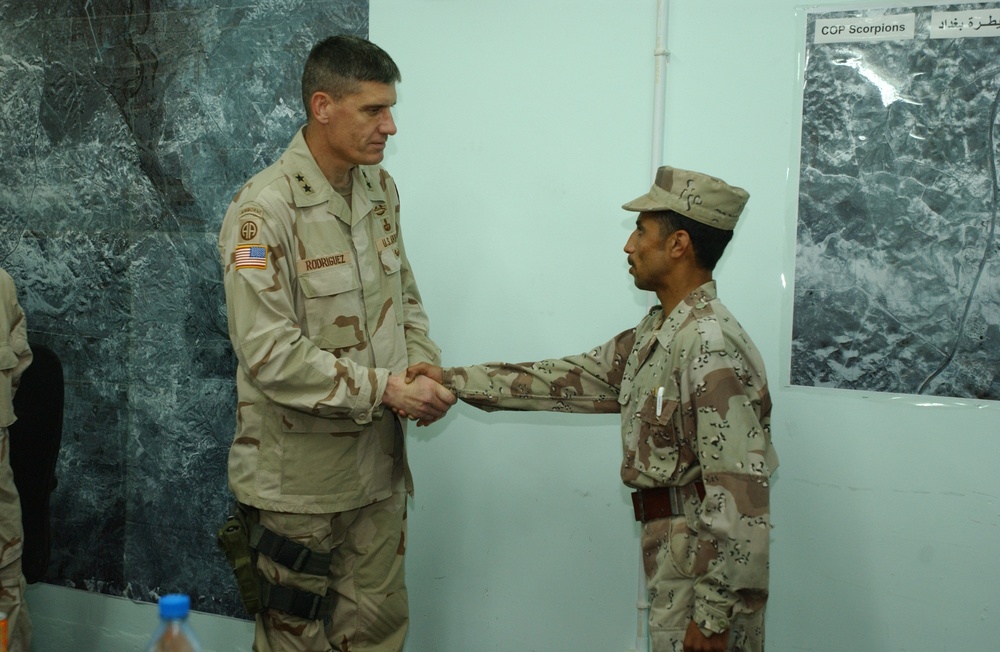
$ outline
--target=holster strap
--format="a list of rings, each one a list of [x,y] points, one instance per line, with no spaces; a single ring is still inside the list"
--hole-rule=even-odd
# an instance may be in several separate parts
[[[667,486],[648,489],[642,489],[634,491],[631,496],[636,520],[643,523],[653,520],[683,514],[683,503],[682,492],[684,487]],[[704,484],[700,479],[688,486],[693,485],[700,499],[704,500],[706,493]]]
[[[253,524],[250,529],[250,543],[251,547],[272,560],[296,572],[312,575],[325,576],[329,573],[331,555],[317,552],[303,545],[275,533],[258,524]]]
[[[262,602],[264,607],[281,611],[308,620],[322,620],[329,616],[332,611],[332,593],[328,592],[325,596],[311,593],[303,590],[291,588],[263,581],[260,583]]]

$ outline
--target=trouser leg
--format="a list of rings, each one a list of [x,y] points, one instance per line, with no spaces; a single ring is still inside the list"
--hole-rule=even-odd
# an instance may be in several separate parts
[[[318,552],[332,554],[332,560],[328,576],[319,576],[293,572],[263,555],[258,555],[257,567],[265,581],[323,596],[329,588],[333,588],[333,612],[310,621],[275,609],[267,609],[256,616],[254,652],[400,652],[408,626],[408,600],[404,576],[406,495],[402,488],[389,498],[359,509],[330,515],[304,515],[257,511],[260,524],[272,531]]]
[[[683,652],[683,640],[694,611],[695,594],[694,587],[698,574],[697,538],[687,526],[684,516],[653,520],[643,525],[641,540],[644,568],[647,580],[650,605],[649,620],[650,638],[653,652]],[[764,608],[749,610],[740,603],[732,617],[727,652],[764,652]]]
[[[21,517],[20,501],[9,459],[10,446],[8,429],[0,426],[0,611],[7,613],[7,623],[9,647],[10,652],[27,652],[31,635],[31,622],[24,596],[26,585],[22,572],[21,559],[23,543],[23,529]]]
[[[331,569],[335,593],[333,617],[328,628],[328,636],[335,650],[355,652],[398,652],[402,649],[408,626],[408,598],[404,574],[406,535],[406,494],[400,486],[390,498],[359,510],[352,523],[334,523],[334,529],[340,542],[333,550]]]
[[[0,569],[0,610],[7,614],[8,648],[9,652],[28,652],[31,636],[31,621],[27,605],[24,599],[26,585],[21,568],[21,560],[19,558]]]
[[[324,621],[330,614],[318,614],[317,619],[312,620],[292,615],[276,609],[266,609],[256,616],[253,652],[331,652],[331,648],[326,638]],[[252,514],[268,530],[320,553],[330,552],[330,514],[291,514],[259,510]],[[312,575],[292,571],[262,554],[257,554],[257,568],[262,581],[322,596],[327,593],[330,583],[328,575]]]

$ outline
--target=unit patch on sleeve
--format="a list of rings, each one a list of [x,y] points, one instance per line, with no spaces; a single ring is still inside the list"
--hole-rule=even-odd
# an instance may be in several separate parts
[[[255,240],[259,232],[259,228],[257,222],[254,220],[245,220],[240,225],[240,235],[242,240],[249,241]]]
[[[236,270],[247,268],[267,269],[267,246],[256,244],[251,245],[238,245],[234,253],[234,262]]]
[[[259,220],[263,219],[264,214],[262,209],[258,206],[251,204],[241,207],[239,215],[240,224],[239,229],[240,239],[245,242],[252,242],[257,239],[260,229],[259,224]]]

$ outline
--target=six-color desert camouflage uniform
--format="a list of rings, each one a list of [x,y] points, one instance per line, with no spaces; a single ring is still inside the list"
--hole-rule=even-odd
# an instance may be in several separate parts
[[[770,440],[770,402],[763,360],[747,334],[718,298],[714,280],[697,288],[675,307],[655,306],[638,325],[585,354],[520,364],[493,363],[444,369],[444,383],[463,401],[485,410],[542,410],[590,413],[622,413],[622,479],[635,493],[636,519],[643,520],[641,546],[651,602],[650,629],[654,652],[681,651],[685,630],[692,618],[706,635],[729,630],[729,649],[747,652],[763,650],[763,618],[768,586],[769,510],[769,477],[779,463]],[[663,167],[650,192],[623,207],[633,211],[672,210],[711,226],[732,230],[748,196],[745,191],[703,174]],[[657,514],[642,514],[644,494],[665,500]]]

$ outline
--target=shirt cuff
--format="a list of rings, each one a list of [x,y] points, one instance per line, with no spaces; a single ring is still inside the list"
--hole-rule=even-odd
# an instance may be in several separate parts
[[[716,610],[697,600],[692,618],[703,634],[707,636],[724,632],[730,628],[730,618],[724,613]]]
[[[358,399],[349,416],[358,424],[363,425],[372,423],[374,413],[379,415],[383,412],[382,401],[388,382],[390,371],[384,368],[369,368],[367,376],[358,395]]]

